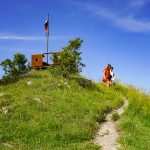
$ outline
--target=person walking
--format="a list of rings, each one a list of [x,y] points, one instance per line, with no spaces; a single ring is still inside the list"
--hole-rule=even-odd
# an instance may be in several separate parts
[[[109,63],[105,69],[104,68],[104,72],[102,80],[108,87],[111,83],[111,73],[110,75],[111,71],[111,65]]]

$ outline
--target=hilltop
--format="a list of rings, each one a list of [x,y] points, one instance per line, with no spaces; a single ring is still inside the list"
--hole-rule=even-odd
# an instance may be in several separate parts
[[[119,140],[125,150],[138,149],[143,150],[150,149],[150,97],[132,87],[127,87],[123,85],[117,84],[111,87],[107,87],[100,83],[95,83],[79,75],[73,75],[68,79],[60,77],[62,76],[53,75],[50,70],[31,71],[30,74],[22,78],[16,83],[0,86],[0,105],[1,111],[0,115],[1,119],[1,143],[0,148],[3,149],[52,149],[56,150],[67,149],[69,150],[74,149],[88,150],[101,149],[90,141],[94,138],[95,134],[99,127],[99,123],[104,122],[106,113],[107,113],[121,106],[123,102],[123,97],[127,98],[129,102],[129,106],[126,111],[121,117],[119,127],[121,136]]]

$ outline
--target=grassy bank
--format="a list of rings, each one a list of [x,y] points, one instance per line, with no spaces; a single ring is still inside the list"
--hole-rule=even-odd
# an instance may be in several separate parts
[[[149,150],[150,148],[150,97],[143,92],[132,87],[124,88],[126,87],[121,87],[119,91],[126,96],[129,102],[129,106],[128,108],[121,118],[121,122],[120,127],[122,131],[120,142],[121,142],[123,146],[123,150]]]
[[[1,123],[1,133],[0,140],[1,142],[0,149],[38,149],[42,150],[51,149],[57,150],[66,149],[66,150],[76,149],[91,150],[98,149],[100,148],[94,145],[89,141],[93,138],[95,132],[98,128],[98,123],[102,121],[105,117],[105,113],[111,110],[120,106],[122,102],[122,94],[115,89],[106,87],[102,84],[94,83],[84,78],[79,76],[75,76],[70,79],[64,79],[58,76],[53,76],[50,71],[44,70],[46,71],[37,71],[33,72],[27,77],[23,78],[18,82],[4,86],[0,86],[0,103],[1,111],[0,115]]]

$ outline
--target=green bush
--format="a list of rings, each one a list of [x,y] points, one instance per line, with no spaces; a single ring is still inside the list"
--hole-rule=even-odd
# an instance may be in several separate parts
[[[81,61],[82,59],[80,55],[83,53],[79,52],[78,52],[83,42],[84,41],[79,38],[77,38],[73,40],[70,40],[68,46],[67,46],[62,49],[59,61],[60,66],[61,74],[63,77],[67,77],[72,74],[77,74],[81,72],[82,71],[82,67],[85,67],[85,63],[84,65]]]
[[[2,61],[0,65],[2,66],[5,74],[2,78],[0,82],[0,84],[5,84],[14,82],[19,79],[19,75],[20,75],[28,71],[30,67],[29,68],[29,64],[27,64],[27,60],[25,56],[25,55],[18,53],[16,55],[15,53],[13,60],[7,59],[6,59],[3,61]]]
[[[28,67],[26,64],[27,63],[27,59],[26,59],[25,55],[17,53],[17,54],[14,55],[14,61],[13,59],[14,66],[16,70],[18,73],[19,74],[26,72],[29,68]]]
[[[6,60],[2,61],[0,65],[2,66],[6,76],[7,75],[10,76],[8,75],[13,75],[15,71],[15,67],[14,66],[13,61],[12,61],[9,59],[4,59]]]

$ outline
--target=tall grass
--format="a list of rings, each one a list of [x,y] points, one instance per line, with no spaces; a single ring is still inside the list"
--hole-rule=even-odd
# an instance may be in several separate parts
[[[144,91],[139,90],[134,87],[130,86],[125,88],[124,86],[120,87],[120,90],[128,100],[129,102],[129,106],[125,114],[122,116],[121,121],[120,127],[122,130],[122,132],[120,142],[122,143],[123,147],[124,150],[149,150],[150,148],[150,97],[143,92]]]

